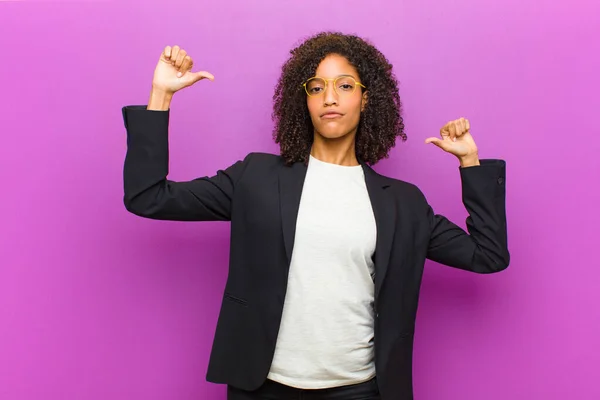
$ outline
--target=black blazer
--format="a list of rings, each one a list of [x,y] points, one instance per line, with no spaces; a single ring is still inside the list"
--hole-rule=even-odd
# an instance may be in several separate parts
[[[255,152],[212,177],[204,177],[186,182],[168,181],[168,133],[169,111],[148,111],[144,105],[123,107],[128,147],[124,165],[124,204],[130,212],[143,217],[162,220],[199,221],[231,221],[231,242],[229,271],[206,378],[211,382],[228,384],[246,390],[257,389],[266,379],[274,353],[287,285],[288,271],[294,244],[295,226],[306,169],[302,162],[287,167],[279,156]],[[413,399],[412,378],[413,339],[420,285],[426,258],[454,267],[479,273],[492,273],[505,269],[509,263],[505,208],[505,162],[501,160],[482,160],[480,166],[459,169],[462,182],[463,202],[470,216],[467,220],[469,234],[442,216],[434,214],[421,191],[414,185],[380,175],[362,163],[377,226],[376,250],[374,256],[375,272],[375,360],[379,388],[384,400]]]

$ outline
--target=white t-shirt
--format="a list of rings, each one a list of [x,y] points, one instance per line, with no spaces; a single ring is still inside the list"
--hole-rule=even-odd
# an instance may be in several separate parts
[[[376,243],[376,225],[362,166],[343,166],[323,162],[311,156],[309,162],[300,202],[286,296],[274,358],[268,378],[289,386],[308,389],[326,388],[365,382],[375,375],[373,342],[374,336],[374,267],[372,259]]]

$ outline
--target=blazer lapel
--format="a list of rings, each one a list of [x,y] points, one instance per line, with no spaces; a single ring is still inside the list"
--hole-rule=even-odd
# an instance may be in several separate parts
[[[288,267],[291,260],[295,237],[296,223],[304,181],[306,176],[307,166],[303,163],[297,162],[289,166],[282,167],[279,176],[279,185],[280,209],[285,249],[288,261]]]
[[[377,299],[388,268],[389,260],[393,242],[395,230],[396,214],[396,206],[392,195],[385,190],[390,186],[385,180],[370,167],[366,164],[362,164],[365,172],[365,178],[376,222],[377,234],[374,265],[375,263],[375,301]]]

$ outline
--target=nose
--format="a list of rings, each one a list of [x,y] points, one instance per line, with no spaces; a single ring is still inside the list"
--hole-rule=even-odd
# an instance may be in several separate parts
[[[324,100],[324,105],[326,106],[330,106],[334,104],[338,104],[337,92],[335,91],[333,82],[330,83],[332,84],[328,84],[325,90],[325,92],[323,96]]]

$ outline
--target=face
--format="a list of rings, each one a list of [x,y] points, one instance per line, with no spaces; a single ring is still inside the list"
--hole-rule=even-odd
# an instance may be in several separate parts
[[[312,94],[307,97],[307,103],[315,134],[327,139],[336,139],[356,134],[360,118],[361,112],[366,105],[367,97],[365,89],[355,82],[361,83],[357,70],[350,64],[346,58],[336,54],[328,55],[319,65],[315,75],[326,80],[326,86],[323,80],[311,80],[307,86],[307,90]]]

